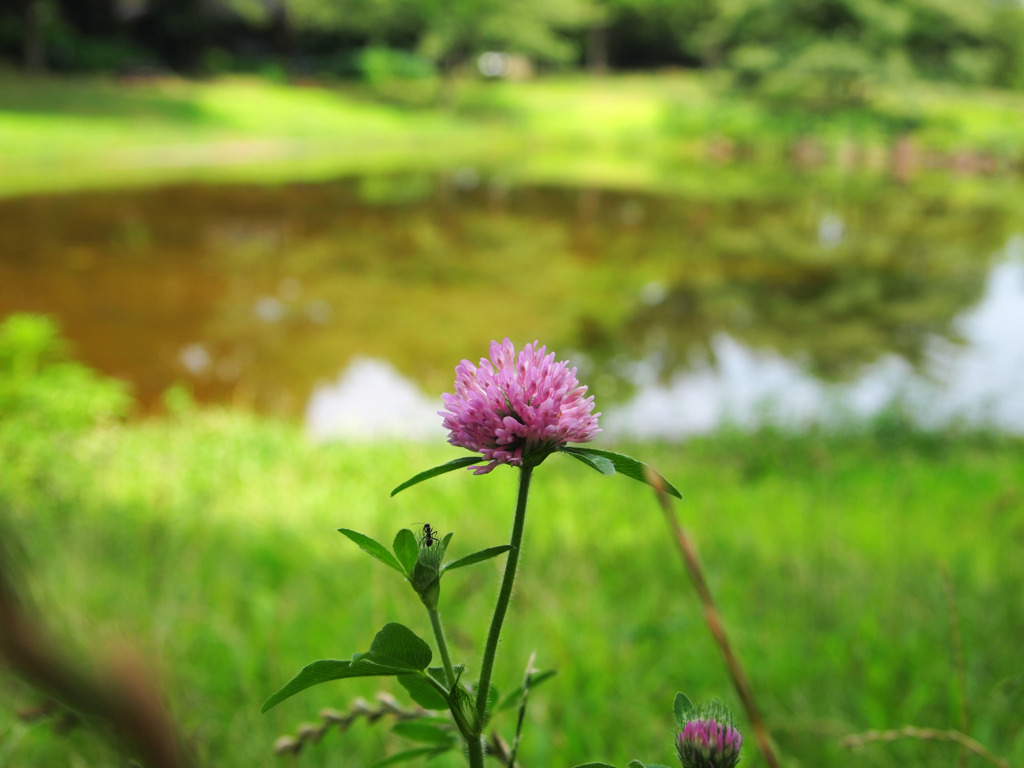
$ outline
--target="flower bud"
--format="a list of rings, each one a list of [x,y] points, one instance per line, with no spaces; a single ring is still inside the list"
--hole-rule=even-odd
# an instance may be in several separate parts
[[[425,563],[422,559],[416,563],[413,570],[411,584],[425,606],[430,609],[436,609],[440,593],[440,577],[439,570],[430,563]]]
[[[742,736],[734,726],[731,717],[724,707],[715,707],[708,711],[694,713],[694,718],[687,721],[677,737],[677,750],[683,768],[733,768],[739,762]]]
[[[460,732],[467,741],[476,738],[480,737],[481,724],[474,700],[468,691],[460,685],[456,685],[451,692],[450,709],[456,724]]]

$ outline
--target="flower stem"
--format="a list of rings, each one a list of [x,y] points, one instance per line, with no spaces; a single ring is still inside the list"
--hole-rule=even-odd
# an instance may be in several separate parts
[[[479,736],[467,741],[468,756],[470,768],[483,768],[484,764],[484,751],[482,741]]]
[[[485,647],[476,694],[476,707],[481,733],[486,712],[488,690],[498,643],[503,622],[511,596],[521,546],[532,467],[523,467],[521,470],[518,496],[514,522],[510,541],[511,549],[508,551],[504,574]]]
[[[456,680],[440,617],[439,611],[435,608],[427,608],[435,638],[442,661],[449,690],[454,686]]]

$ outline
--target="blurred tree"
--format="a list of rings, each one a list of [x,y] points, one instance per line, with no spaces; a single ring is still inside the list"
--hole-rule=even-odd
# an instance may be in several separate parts
[[[586,43],[586,62],[591,71],[599,72],[615,67],[655,66],[669,64],[699,64],[700,60],[692,47],[691,33],[714,14],[715,0],[596,0]]]
[[[827,110],[861,103],[872,81],[897,79],[914,75],[972,83],[1017,83],[1024,68],[1024,47],[1019,35],[1004,30],[1020,31],[1024,22],[1024,6],[1001,0],[962,4],[953,0],[714,0],[709,13],[686,38],[708,66],[724,65],[734,73],[736,84],[776,100]]]
[[[176,70],[194,72],[200,69],[208,37],[210,17],[205,11],[203,0],[149,0],[144,13],[140,15],[135,23],[136,34],[141,38],[144,44],[156,51],[160,59]]]
[[[998,3],[991,20],[991,42],[993,50],[993,85],[1024,90],[1024,11],[1020,5],[1010,0],[1004,0]]]
[[[56,7],[50,0],[16,0],[7,11],[0,10],[0,24],[7,33],[4,37],[15,37],[19,39],[21,63],[27,72],[41,72],[47,68],[49,28],[55,19]]]
[[[675,65],[729,69],[739,86],[776,99],[827,109],[860,102],[874,81],[916,76],[1006,87],[1024,87],[1024,4],[1016,0],[705,0],[447,0],[5,0],[0,3],[0,55],[31,69],[124,70],[134,62],[155,63],[181,71],[198,71],[214,57],[222,69],[262,67],[269,59],[287,57],[289,66],[346,75],[356,73],[359,48],[396,49],[428,60],[446,79],[486,50],[521,54],[540,64],[576,64],[583,49],[590,70]]]
[[[425,56],[436,64],[442,73],[450,73],[479,54],[489,50],[523,54],[538,61],[562,63],[572,61],[577,53],[572,33],[586,26],[594,15],[593,0],[521,0],[517,4],[503,0],[288,0],[289,7],[297,24],[323,28],[343,28],[361,33],[373,44],[400,44],[408,40]]]
[[[24,65],[26,70],[30,72],[38,72],[44,70],[46,66],[46,56],[45,35],[42,28],[44,24],[44,15],[50,10],[45,0],[26,0],[23,14],[23,37]]]

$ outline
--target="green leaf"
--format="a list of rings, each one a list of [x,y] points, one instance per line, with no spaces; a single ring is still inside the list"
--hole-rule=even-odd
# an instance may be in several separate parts
[[[405,576],[406,574],[398,560],[387,550],[385,546],[370,537],[347,528],[339,528],[337,530],[358,545],[363,551],[387,565]]]
[[[627,768],[649,768],[645,764],[638,760],[634,759],[628,763]]]
[[[599,471],[608,474],[593,463],[600,459],[610,461],[615,471],[644,483],[650,484],[647,477],[648,467],[643,463],[631,457],[622,454],[590,448],[570,447],[562,447],[561,451],[570,454]],[[654,472],[663,484],[666,492],[677,498],[682,498],[680,492],[666,479],[661,474]]]
[[[450,721],[447,730],[435,724],[419,721],[398,722],[390,731],[395,734],[414,741],[438,745],[441,744],[450,745],[453,739]]]
[[[503,545],[482,550],[454,561],[443,566],[441,572],[463,567],[481,562],[499,555],[511,549],[511,545]]]
[[[438,561],[443,560],[445,554],[449,544],[454,534],[453,532],[448,532],[438,544]]]
[[[374,764],[374,768],[381,768],[385,766],[407,761],[423,756],[433,756],[442,754],[452,747],[441,747],[431,746],[429,747],[419,747],[398,753]]]
[[[370,652],[363,657],[376,664],[399,666],[420,671],[425,670],[431,661],[432,653],[428,644],[406,627],[397,623],[389,623],[376,634],[371,645]]]
[[[519,687],[507,695],[496,708],[496,711],[502,711],[518,705],[522,698],[523,692],[523,685]],[[556,670],[545,670],[531,675],[530,682],[530,689],[532,689],[558,674]]]
[[[393,550],[399,562],[403,567],[407,576],[410,576],[418,558],[418,544],[415,536],[411,530],[407,529],[402,529],[397,534],[393,542]]]
[[[289,682],[266,700],[261,709],[263,714],[282,701],[301,691],[318,684],[339,679],[370,676],[393,675],[403,671],[384,667],[374,664],[361,664],[357,661],[341,660],[319,660],[306,666]]]
[[[427,671],[428,675],[436,681],[447,690],[448,686],[446,672],[443,667],[429,667]],[[454,665],[453,669],[457,681],[466,668],[464,664]]]
[[[425,709],[434,710],[446,710],[448,706],[448,701],[438,688],[438,686],[445,688],[444,682],[432,682],[421,675],[411,674],[407,674],[398,676],[398,681],[409,694],[413,701]]]
[[[478,464],[485,459],[481,456],[472,456],[470,457],[461,457],[418,474],[401,484],[391,491],[391,497],[402,491],[421,482],[448,472]]]
[[[604,457],[581,452],[570,448],[564,448],[564,452],[580,461],[599,472],[606,475],[611,475],[615,474],[615,469],[614,465],[610,459]]]
[[[684,694],[680,692],[676,694],[673,707],[677,731],[681,732],[694,709],[693,705],[689,698]]]
[[[575,768],[614,768],[616,767],[606,763],[600,762],[589,762],[591,763],[581,764],[573,767]]]

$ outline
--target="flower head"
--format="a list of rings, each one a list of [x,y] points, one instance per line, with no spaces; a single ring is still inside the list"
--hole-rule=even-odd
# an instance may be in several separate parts
[[[683,768],[733,768],[739,761],[742,736],[732,723],[731,718],[714,719],[708,716],[686,722],[681,733],[677,737],[677,749]]]
[[[555,355],[536,343],[526,345],[517,357],[513,343],[506,338],[502,343],[491,342],[490,359],[482,358],[478,367],[465,359],[456,367],[455,393],[442,395],[446,410],[440,412],[451,444],[481,453],[491,463],[475,469],[476,474],[486,473],[503,463],[524,467],[536,466],[552,452],[569,442],[587,442],[599,432],[592,396],[585,397],[587,388],[578,383],[575,368],[569,369],[566,362],[555,362]]]

